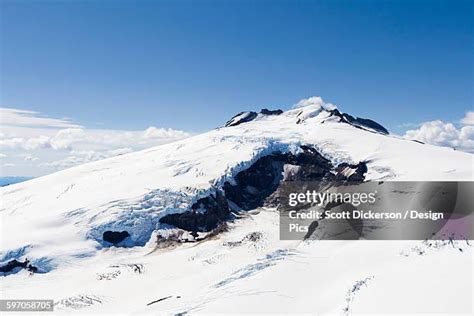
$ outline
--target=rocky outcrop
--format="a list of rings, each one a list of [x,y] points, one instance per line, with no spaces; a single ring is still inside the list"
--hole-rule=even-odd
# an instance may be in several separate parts
[[[226,198],[221,191],[217,190],[213,193],[206,197],[200,199],[195,203],[192,206],[190,211],[182,213],[169,214],[160,219],[160,223],[172,225],[178,228],[193,232],[193,233],[210,231],[219,225],[218,224],[228,219],[230,214],[229,206]]]
[[[336,171],[336,175],[335,180],[339,181],[362,182],[365,178],[365,174],[368,170],[367,166],[365,162],[360,162],[357,164],[340,163],[335,169]]]
[[[14,273],[18,271],[15,270],[19,270],[24,269],[29,271],[32,273],[36,273],[38,270],[38,268],[32,265],[28,259],[26,259],[22,262],[15,259],[9,261],[5,264],[6,265],[0,266],[0,272],[4,274]],[[19,268],[21,269],[16,269]]]
[[[276,153],[263,157],[258,160],[249,168],[236,175],[233,185],[228,182],[224,183],[224,191],[227,198],[228,199],[244,210],[250,210],[264,205],[275,206],[278,204],[278,197],[269,198],[277,189],[281,185],[282,181],[319,181],[328,177],[332,177],[331,171],[333,167],[329,160],[320,155],[314,148],[307,146],[301,146],[302,152],[296,155],[289,153]]]
[[[283,113],[284,112],[280,109],[274,110],[270,110],[265,108],[261,110],[259,114],[258,113],[251,111],[249,111],[241,112],[231,118],[230,120],[226,122],[225,127],[235,126],[239,125],[243,123],[249,122],[255,119],[260,114],[261,115],[279,115]]]
[[[324,181],[363,181],[367,168],[366,163],[350,164],[344,163],[334,167],[330,161],[324,157],[315,149],[309,146],[301,146],[301,152],[297,154],[276,152],[260,158],[248,168],[238,173],[234,178],[232,182],[226,181],[221,189],[217,189],[210,195],[200,199],[192,205],[191,211],[166,215],[160,219],[160,223],[171,225],[184,230],[192,232],[197,238],[197,232],[209,232],[231,217],[231,206],[240,210],[251,210],[263,206],[270,206],[277,207],[280,203],[280,193],[285,194],[278,189],[289,182],[309,182],[313,183]]]
[[[267,115],[279,115],[283,113],[284,112],[280,109],[274,110],[268,110],[267,108],[263,108],[260,112],[260,114]]]
[[[346,123],[354,126],[358,128],[361,128],[370,131],[374,131],[385,135],[389,134],[388,130],[384,127],[378,123],[372,120],[356,117],[354,117],[346,113],[341,113],[339,110],[335,109],[330,111],[330,113],[334,116],[338,117],[340,120],[340,122]]]
[[[258,114],[256,112],[250,111],[246,111],[248,112],[241,112],[236,115],[233,117],[227,122],[226,121],[225,127],[236,126],[243,123],[251,121],[256,118]]]
[[[127,238],[128,237],[130,237],[130,234],[126,231],[122,231],[118,232],[114,231],[105,231],[103,234],[103,240],[107,242],[109,242],[115,245],[121,242]]]

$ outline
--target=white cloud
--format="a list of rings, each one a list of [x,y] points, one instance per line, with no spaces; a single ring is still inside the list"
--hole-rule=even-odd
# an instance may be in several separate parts
[[[470,152],[474,152],[474,128],[473,124],[474,120],[474,112],[467,112],[465,117],[460,121],[464,126],[457,127],[451,123],[438,120],[422,123],[419,128],[410,130],[405,133],[404,138],[417,140],[425,143],[455,148],[459,150]]]
[[[168,129],[161,128],[157,128],[153,126],[151,126],[146,129],[143,134],[143,138],[148,139],[178,138],[183,137],[183,138],[189,136],[189,134],[185,132],[168,128]]]
[[[295,105],[294,103],[293,108],[299,108],[303,107],[312,106],[317,108],[321,108],[328,110],[333,110],[337,108],[337,106],[331,103],[327,103],[319,96],[314,96],[298,101]]]
[[[464,125],[474,125],[474,111],[469,111],[467,113],[466,111],[465,117],[459,122]]]
[[[298,101],[293,107],[293,108],[297,108],[309,106],[317,106],[319,107],[323,105],[324,103],[323,99],[319,96],[314,96]]]
[[[42,117],[39,113],[26,110],[0,108],[1,121],[0,144],[0,149],[7,153],[2,157],[23,157],[23,164],[12,159],[5,158],[5,163],[11,164],[12,175],[39,175],[87,162],[110,157],[170,142],[188,137],[190,134],[184,131],[167,128],[160,128],[153,126],[140,130],[89,129],[73,123],[69,120]]]
[[[42,135],[35,137],[28,138],[16,137],[10,137],[12,138],[2,137],[0,139],[0,148],[14,148],[28,150],[33,150],[41,148],[47,148],[51,147],[48,137]]]
[[[133,131],[123,130],[92,129],[78,128],[70,128],[60,129],[52,128],[48,129],[27,127],[14,127],[2,126],[2,132],[0,135],[0,148],[24,150],[28,151],[41,149],[64,150],[81,150],[91,148],[104,150],[105,149],[128,147],[130,146],[143,148],[161,144],[188,137],[190,134],[184,131],[167,128],[159,128],[152,126],[144,130],[137,130]]]
[[[75,128],[69,128],[67,129],[63,129],[58,131],[55,136],[49,139],[49,143],[50,147],[56,150],[65,149],[70,149],[73,144],[78,142],[84,139],[86,135],[85,131],[83,129]]]
[[[72,128],[81,127],[78,125],[73,123],[68,119],[60,119],[50,118],[42,116],[38,112],[26,110],[11,108],[0,108],[0,121],[2,125],[21,126],[48,127],[46,128]]]

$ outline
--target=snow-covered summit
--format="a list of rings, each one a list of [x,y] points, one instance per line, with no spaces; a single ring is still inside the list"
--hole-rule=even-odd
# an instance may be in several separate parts
[[[251,111],[241,112],[230,119],[225,125],[225,127],[234,126],[252,121],[265,120],[266,116],[281,115],[294,118],[297,125],[309,118],[318,117],[318,122],[323,123],[328,120],[336,121],[352,125],[352,126],[374,132],[385,134],[389,134],[388,130],[380,124],[370,119],[359,118],[339,111],[336,106],[330,103],[325,103],[321,97],[309,97],[311,98],[304,99],[295,104],[291,110],[284,112],[281,110],[274,110],[262,109],[259,113]]]
[[[127,231],[130,235],[125,245],[144,245],[161,225],[159,220],[168,215],[188,212],[198,200],[204,198],[227,182],[231,183],[237,174],[249,168],[262,157],[278,152],[296,155],[301,153],[302,146],[309,146],[331,163],[332,169],[343,163],[355,166],[363,161],[368,171],[364,174],[365,180],[472,180],[472,155],[444,148],[426,145],[388,135],[373,121],[360,119],[341,113],[332,105],[323,103],[319,98],[302,100],[295,108],[285,112],[264,110],[251,119],[244,115],[234,118],[232,124],[181,141],[82,165],[22,183],[1,188],[0,193],[3,201],[0,211],[3,225],[1,250],[5,258],[9,252],[22,254],[38,260],[46,258],[54,263],[58,255],[62,258],[94,253],[106,245],[102,235],[107,231]]]
[[[314,97],[302,101],[288,111],[243,112],[231,119],[224,127],[169,144],[82,165],[22,183],[0,188],[1,201],[0,212],[1,224],[0,265],[7,275],[2,281],[2,297],[54,298],[64,307],[104,304],[109,300],[108,310],[132,311],[168,307],[171,312],[186,312],[190,307],[209,303],[207,311],[220,311],[229,288],[239,291],[253,288],[253,283],[240,283],[240,279],[250,278],[268,267],[270,273],[265,283],[277,291],[278,299],[271,301],[278,306],[307,306],[307,304],[291,304],[281,298],[292,296],[288,293],[294,278],[302,303],[306,294],[327,293],[328,287],[335,290],[314,309],[332,312],[340,292],[344,305],[346,288],[367,274],[360,274],[358,269],[348,269],[346,263],[351,256],[356,262],[380,253],[380,248],[359,244],[347,247],[339,266],[321,257],[321,253],[335,253],[328,245],[286,244],[278,239],[278,216],[271,212],[262,211],[262,191],[266,198],[282,179],[294,177],[355,177],[359,180],[428,180],[473,180],[472,167],[473,155],[445,148],[427,145],[389,135],[381,125],[371,120],[357,118],[341,112],[334,106]],[[223,240],[210,239],[205,243],[193,243],[196,247],[180,248],[161,253],[157,241],[164,239],[175,240],[177,228],[180,240],[193,241],[205,236],[195,226],[211,226],[232,212],[240,212],[244,218],[233,225],[233,231],[221,234]],[[332,274],[310,273],[315,282],[306,282],[308,275],[296,263],[305,262],[304,269],[315,263],[311,259],[317,257],[318,271],[328,269]],[[381,280],[384,291],[393,287],[388,282],[402,281],[406,271],[401,268],[396,277]],[[142,273],[145,266],[150,277],[139,279],[126,275],[130,269]],[[159,295],[171,298],[161,305],[145,305]],[[47,272],[30,279],[25,278],[22,268],[37,272]],[[96,285],[102,280],[115,280],[122,273],[124,282]],[[377,262],[363,263],[373,271],[380,272],[382,268]],[[383,252],[391,256],[397,244],[393,244]],[[294,273],[282,283],[280,279],[290,271]],[[299,260],[285,261],[287,256],[295,256]],[[276,265],[286,261],[286,271]],[[457,258],[455,263],[466,264],[466,260]],[[306,291],[300,291],[300,284],[306,284]],[[405,267],[398,258],[395,266]],[[418,270],[410,278],[421,277]],[[245,301],[247,296],[239,294],[239,299]],[[431,297],[442,291],[430,292]],[[61,287],[56,286],[61,278]]]

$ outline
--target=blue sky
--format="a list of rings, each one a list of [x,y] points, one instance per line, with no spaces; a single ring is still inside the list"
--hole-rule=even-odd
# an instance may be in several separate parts
[[[1,43],[1,88],[0,107],[7,108],[2,124],[9,121],[15,128],[1,131],[10,138],[3,142],[4,175],[37,175],[54,171],[47,163],[66,160],[72,165],[122,152],[138,149],[130,145],[129,129],[144,137],[144,146],[184,137],[183,131],[194,133],[220,126],[235,113],[245,110],[257,110],[263,107],[288,109],[300,99],[316,95],[353,115],[374,119],[401,136],[408,129],[419,128],[421,123],[442,120],[426,127],[427,131],[415,131],[409,135],[430,143],[423,135],[452,133],[449,140],[437,137],[432,143],[456,147],[460,135],[472,143],[474,139],[472,125],[462,133],[463,122],[472,122],[473,93],[473,1],[155,1],[18,1],[4,0],[0,3]],[[103,130],[111,131],[122,138],[95,157],[101,144],[95,144],[73,151],[65,139],[85,138],[77,128],[92,132],[87,139],[110,138]],[[37,129],[19,130],[19,121],[38,127],[76,129],[57,135],[47,130]],[[45,115],[53,119],[49,127],[44,120]],[[18,163],[19,154],[26,160],[24,166]],[[48,153],[31,151],[54,148]],[[60,156],[59,150],[69,150]],[[38,136],[49,137],[52,142]]]
[[[434,119],[457,120],[472,107],[472,48],[473,28],[472,1],[164,1],[2,1],[2,91],[1,106],[33,110],[57,117],[70,117],[88,127],[100,124],[109,128],[133,129],[151,125],[198,131],[202,131],[219,125],[235,112],[264,106],[287,107],[304,97],[319,95],[350,113],[374,118],[395,131],[401,123],[415,123]]]

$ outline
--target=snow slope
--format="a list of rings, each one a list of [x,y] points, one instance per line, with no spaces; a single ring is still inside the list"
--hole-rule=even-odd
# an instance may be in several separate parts
[[[272,209],[259,209],[234,222],[231,230],[209,240],[176,246],[172,249],[155,249],[153,236],[160,228],[159,219],[166,214],[186,212],[196,200],[249,166],[260,157],[277,151],[297,153],[300,145],[310,144],[334,164],[367,161],[369,180],[464,180],[473,181],[473,155],[381,134],[340,122],[319,104],[286,111],[280,115],[259,115],[251,121],[234,126],[221,128],[180,141],[79,166],[25,182],[1,188],[1,225],[0,262],[27,258],[44,273],[30,276],[24,271],[1,278],[1,297],[54,298],[60,310],[175,313],[182,312],[333,312],[340,313],[377,311],[471,312],[472,282],[465,281],[472,273],[472,251],[469,243],[457,245],[462,251],[448,245],[440,245],[438,250],[422,256],[416,255],[420,242],[286,242],[278,240],[278,215]],[[109,247],[101,241],[104,230],[127,230],[131,235],[129,248]],[[382,292],[410,303],[405,305],[388,298],[380,298]],[[456,268],[439,271],[442,263]],[[448,288],[458,294],[449,294],[442,290]],[[261,305],[261,299],[267,300],[270,305]],[[246,236],[254,232],[257,239]],[[424,299],[411,299],[414,294]],[[151,301],[165,299],[147,306]]]

